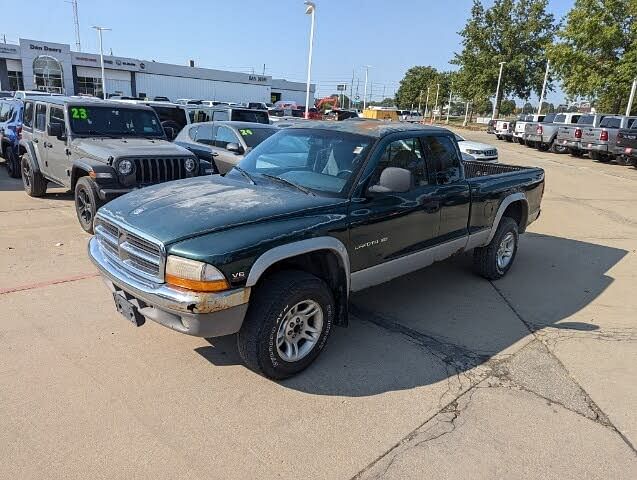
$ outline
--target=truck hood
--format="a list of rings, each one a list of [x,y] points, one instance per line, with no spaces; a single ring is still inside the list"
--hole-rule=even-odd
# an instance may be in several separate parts
[[[154,156],[193,156],[190,152],[184,148],[162,139],[124,138],[77,138],[72,141],[71,146],[75,153],[84,157],[90,157],[104,161],[110,157],[117,158],[123,156],[141,156],[145,157]]]
[[[270,220],[327,208],[347,201],[345,199],[309,195],[277,184],[271,184],[266,180],[258,180],[259,185],[252,185],[244,181],[212,175],[154,185],[131,192],[110,202],[99,210],[100,215],[107,219],[111,219],[123,226],[151,236],[167,245],[175,242],[205,234],[238,226]]]

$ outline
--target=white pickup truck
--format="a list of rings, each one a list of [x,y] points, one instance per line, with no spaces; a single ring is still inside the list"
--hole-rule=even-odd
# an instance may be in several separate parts
[[[512,141],[513,135],[511,127],[511,120],[497,120],[495,126],[495,135],[498,140],[503,140]]]
[[[519,142],[517,143],[524,145],[525,143],[525,127],[528,122],[540,122],[544,120],[544,115],[532,114],[522,116],[518,121],[516,121],[513,133],[513,137]]]

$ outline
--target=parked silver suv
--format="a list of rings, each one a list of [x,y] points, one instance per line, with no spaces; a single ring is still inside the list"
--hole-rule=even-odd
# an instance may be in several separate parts
[[[21,166],[24,188],[27,194],[34,197],[44,196],[49,181],[74,191],[76,211],[80,224],[85,231],[93,234],[93,222],[97,209],[109,200],[140,187],[199,175],[200,167],[204,173],[207,167],[189,151],[168,141],[157,114],[148,106],[128,105],[120,102],[52,96],[25,100],[22,138],[20,142]]]

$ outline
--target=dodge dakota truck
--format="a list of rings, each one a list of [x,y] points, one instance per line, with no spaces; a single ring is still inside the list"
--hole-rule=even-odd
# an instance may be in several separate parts
[[[182,333],[209,338],[237,333],[238,351],[249,369],[278,380],[296,374],[309,365],[323,349],[334,325],[347,326],[349,293],[387,281],[471,249],[476,272],[491,281],[503,277],[511,267],[518,252],[518,237],[539,216],[544,187],[543,169],[479,162],[462,162],[454,133],[442,128],[402,123],[363,120],[355,122],[310,122],[283,129],[261,143],[224,176],[214,175],[153,186],[117,198],[98,210],[94,235],[89,244],[89,255],[111,291],[117,311],[138,327],[148,319]]]

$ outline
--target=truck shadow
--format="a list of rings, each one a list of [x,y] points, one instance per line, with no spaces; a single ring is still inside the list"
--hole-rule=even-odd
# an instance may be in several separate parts
[[[412,388],[440,382],[456,372],[470,369],[499,355],[514,352],[507,349],[534,331],[547,327],[584,332],[598,329],[597,325],[568,318],[583,309],[602,293],[614,280],[606,273],[627,254],[626,250],[557,237],[530,233],[522,236],[520,252],[512,269],[504,279],[494,282],[483,280],[471,272],[471,254],[465,254],[352,296],[350,325],[347,329],[335,328],[325,350],[313,365],[300,375],[282,382],[285,387],[318,395],[365,396]],[[195,350],[214,365],[241,364],[233,336],[208,340],[211,345]]]

